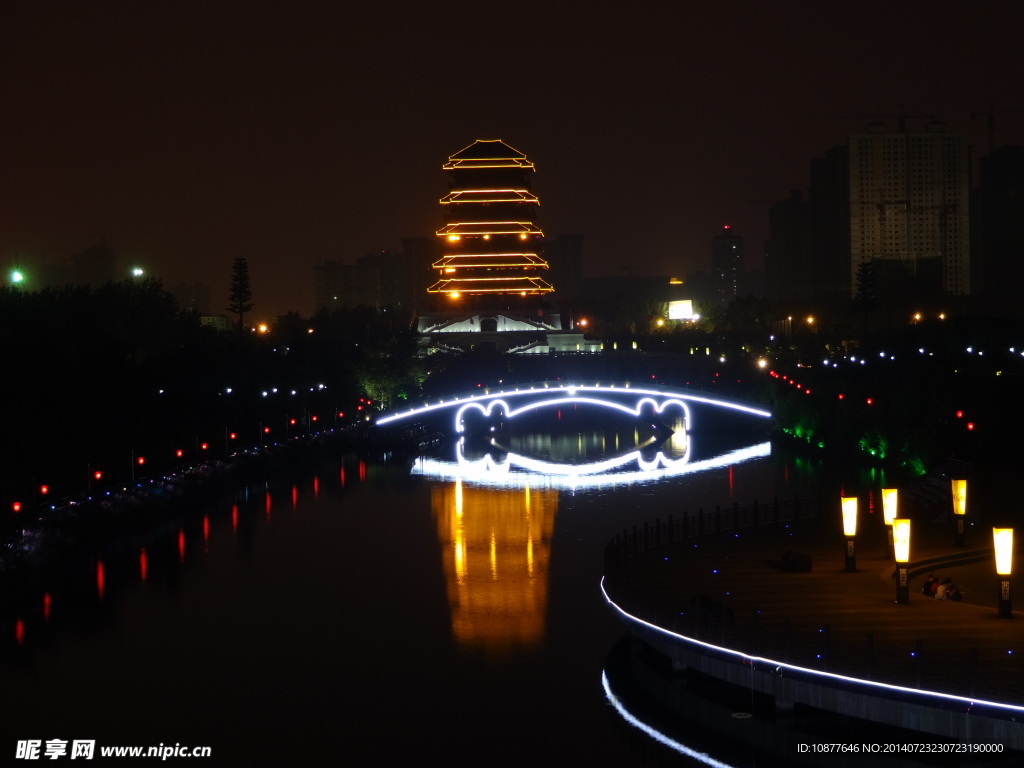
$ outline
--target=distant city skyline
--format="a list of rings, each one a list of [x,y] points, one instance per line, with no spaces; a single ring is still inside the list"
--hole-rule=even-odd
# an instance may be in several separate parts
[[[539,221],[548,236],[582,234],[584,275],[615,276],[626,263],[634,274],[683,275],[711,269],[711,241],[726,223],[745,240],[746,270],[760,270],[769,207],[810,184],[810,162],[878,118],[919,131],[932,116],[969,138],[973,177],[991,145],[1024,144],[1024,99],[1019,88],[1019,31],[1024,25],[1020,4],[866,1],[846,10],[841,21],[823,4],[795,1],[782,8],[684,7],[645,2],[614,13],[524,1],[510,11],[460,2],[437,6],[401,2],[379,9],[316,1],[302,6],[185,3],[166,8],[124,3],[87,7],[70,3],[34,4],[0,12],[0,63],[11,76],[0,83],[0,108],[6,116],[0,155],[0,262],[68,263],[73,255],[104,240],[126,262],[137,263],[168,285],[208,284],[212,312],[226,307],[233,258],[246,257],[250,264],[255,318],[314,309],[313,265],[324,260],[353,261],[374,250],[401,251],[402,238],[429,237],[441,226],[438,202],[446,191],[439,160],[478,139],[501,139],[526,153],[538,168]]]

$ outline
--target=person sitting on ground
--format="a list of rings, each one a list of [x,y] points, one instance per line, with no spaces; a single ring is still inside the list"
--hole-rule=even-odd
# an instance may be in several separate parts
[[[962,598],[960,591],[956,585],[947,577],[945,585],[945,599],[952,601],[960,601]]]
[[[937,580],[934,574],[929,574],[922,586],[922,594],[929,597],[933,597],[934,590]]]
[[[947,599],[947,592],[946,592],[948,583],[950,583],[950,579],[947,579],[939,583],[938,584],[934,595],[935,599],[939,600],[943,600]]]

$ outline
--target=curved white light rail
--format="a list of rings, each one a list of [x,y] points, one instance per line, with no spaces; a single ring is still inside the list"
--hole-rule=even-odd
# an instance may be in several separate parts
[[[716,645],[677,633],[654,624],[629,613],[611,599],[604,587],[604,577],[600,583],[601,592],[608,604],[622,616],[631,621],[649,628],[667,636],[685,641],[691,644],[703,647],[721,654],[744,660],[751,668],[762,665],[773,667],[777,670],[789,670],[805,675],[848,683],[854,683],[861,687],[905,693],[934,698],[961,704],[967,709],[979,705],[989,706],[1016,713],[1024,713],[1024,706],[980,699],[974,699],[956,695],[922,689],[872,681],[800,666],[764,657],[749,655],[736,650]]]
[[[602,671],[602,686],[609,702],[623,719],[655,740],[681,754],[698,761],[713,768],[734,768],[731,765],[715,759],[703,752],[698,751],[678,742],[643,722],[629,712],[611,690],[606,671]]]
[[[626,406],[614,401],[597,398],[581,397],[571,394],[567,397],[538,401],[513,410],[504,399],[491,400],[486,406],[479,402],[468,403],[460,407],[456,413],[454,427],[457,434],[463,432],[463,414],[470,409],[477,409],[485,416],[490,416],[496,405],[504,410],[507,418],[513,418],[524,412],[550,406],[557,406],[573,404],[589,404],[616,409],[632,416],[640,416],[644,404],[651,404],[655,413],[662,413],[669,405],[677,405],[682,408],[685,420],[689,423],[690,416],[688,407],[681,399],[674,397],[664,401],[659,405],[653,398],[645,397],[638,401],[635,407]]]
[[[449,402],[442,402],[411,408],[406,411],[384,415],[376,420],[377,425],[383,425],[446,408],[459,407],[462,412],[468,404],[478,404],[490,401],[502,401],[507,405],[508,399],[546,393],[564,393],[567,401],[581,392],[606,394],[611,393],[618,395],[629,394],[645,395],[657,398],[671,398],[660,406],[654,405],[658,412],[670,403],[703,403],[766,418],[770,417],[771,413],[762,409],[714,398],[682,393],[677,391],[635,387],[613,386],[593,386],[568,384],[536,388],[508,390],[465,397],[457,397]],[[642,399],[635,410],[607,398],[593,398],[587,401],[637,414]],[[476,405],[486,414],[491,413],[488,407]]]
[[[652,461],[646,462],[637,451],[609,460],[583,465],[562,465],[530,459],[510,452],[505,461],[497,461],[489,454],[478,460],[467,460],[461,456],[461,443],[457,448],[457,461],[449,461],[420,457],[414,463],[411,474],[448,480],[460,480],[482,484],[497,485],[531,486],[556,487],[572,489],[652,481],[727,466],[770,455],[771,445],[769,441],[696,462],[690,462],[687,457],[676,460],[669,459],[659,452]],[[637,471],[608,472],[607,469],[623,465],[635,459],[641,468]],[[528,471],[510,471],[514,466]],[[550,472],[546,469],[557,470],[564,473]]]

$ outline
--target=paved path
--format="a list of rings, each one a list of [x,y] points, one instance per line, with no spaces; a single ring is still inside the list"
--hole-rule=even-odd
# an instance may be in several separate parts
[[[884,526],[870,528],[859,536],[855,572],[845,572],[844,541],[835,525],[807,519],[794,526],[763,526],[678,542],[647,551],[627,561],[608,578],[609,594],[632,612],[651,621],[760,656],[932,689],[1024,704],[1024,613],[1015,612],[1012,619],[997,618],[997,579],[990,554],[992,532],[968,528],[967,547],[955,548],[952,524],[913,521],[911,540],[912,573],[919,567],[927,570],[910,578],[910,604],[897,604],[893,561],[886,557]],[[921,584],[929,572],[953,579],[965,596],[962,602],[939,601],[921,594]],[[786,548],[811,555],[813,566],[808,574],[782,571],[781,554]],[[932,558],[958,558],[972,551],[985,558],[981,563],[913,565]],[[686,624],[697,612],[691,601],[696,595],[709,598],[697,624]]]

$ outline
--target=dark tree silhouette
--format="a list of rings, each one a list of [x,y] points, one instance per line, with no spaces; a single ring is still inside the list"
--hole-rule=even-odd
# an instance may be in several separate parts
[[[247,260],[242,257],[234,259],[233,266],[228,310],[238,316],[237,328],[240,335],[244,333],[244,327],[243,320],[245,313],[249,312],[253,307],[251,300],[252,296]]]
[[[863,314],[865,335],[867,332],[869,314],[878,307],[876,276],[873,261],[863,261],[858,266],[856,273],[856,293],[854,299],[854,304]]]

